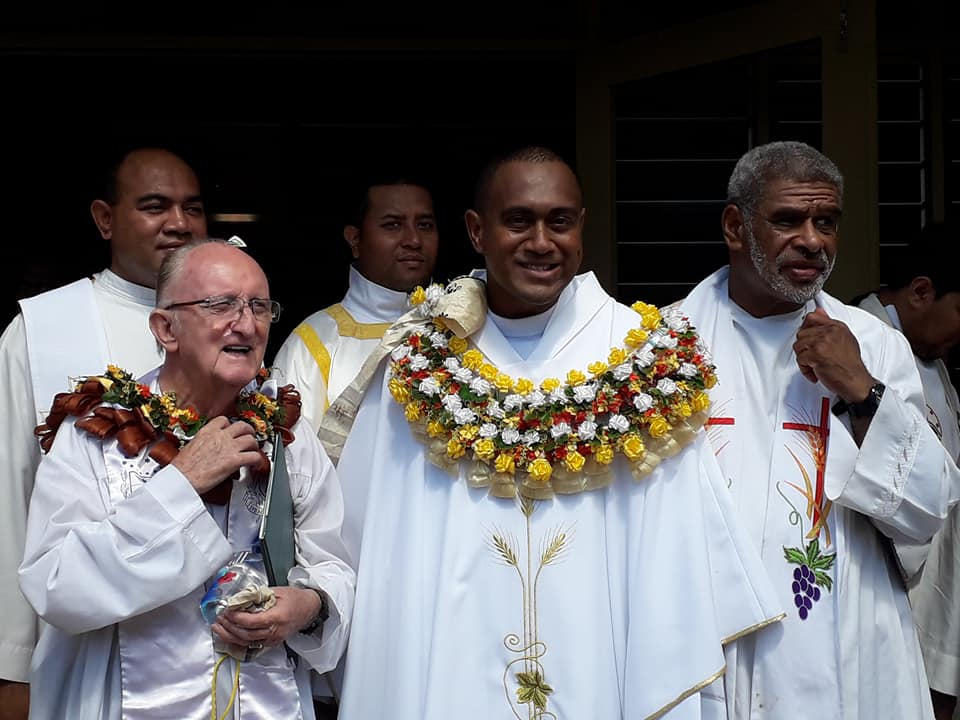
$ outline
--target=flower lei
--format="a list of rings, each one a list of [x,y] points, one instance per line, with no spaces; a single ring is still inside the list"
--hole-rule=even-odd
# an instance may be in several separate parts
[[[675,307],[662,312],[654,306],[639,301],[632,306],[639,316],[639,326],[628,331],[622,347],[612,347],[606,358],[589,364],[586,373],[572,368],[564,380],[549,377],[536,384],[528,378],[514,378],[499,370],[465,339],[455,336],[435,312],[436,301],[445,291],[440,285],[414,289],[409,299],[425,320],[425,330],[412,332],[393,350],[388,388],[417,436],[427,444],[430,461],[453,472],[462,460],[474,460],[467,481],[499,497],[514,497],[518,488],[524,496],[540,498],[604,486],[612,480],[610,466],[617,455],[624,456],[638,480],[692,439],[705,421],[709,398],[706,391],[716,383],[715,369],[695,330]]]
[[[152,427],[161,433],[172,433],[183,444],[194,436],[207,421],[206,417],[200,415],[191,407],[181,408],[177,406],[176,396],[174,392],[152,393],[148,386],[136,381],[129,372],[111,364],[104,375],[81,379],[77,384],[78,391],[86,380],[93,379],[104,387],[102,402],[116,404],[131,410],[139,410]],[[256,377],[257,390],[245,390],[240,393],[236,402],[237,417],[252,426],[260,444],[273,437],[275,423],[283,423],[285,409],[276,401],[260,391],[269,376],[269,371],[262,367]]]

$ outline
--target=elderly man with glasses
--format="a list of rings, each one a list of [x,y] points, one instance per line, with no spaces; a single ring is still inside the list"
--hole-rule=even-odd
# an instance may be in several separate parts
[[[113,365],[101,376],[82,378],[74,393],[58,395],[46,424],[37,430],[48,453],[40,465],[29,514],[25,555],[19,576],[24,594],[45,622],[30,675],[32,718],[225,717],[231,712],[250,718],[313,718],[308,670],[326,671],[336,664],[345,646],[354,594],[354,575],[341,539],[342,499],[336,472],[310,429],[299,419],[299,399],[293,387],[277,388],[261,367],[269,328],[281,311],[258,264],[244,252],[219,241],[193,241],[172,252],[161,266],[150,330],[166,354],[162,366],[138,380]],[[201,600],[210,587],[233,580],[230,573],[217,572],[240,553],[256,548],[271,454],[283,452],[294,505],[295,565],[264,597],[256,611],[230,610],[208,620],[200,613]]]

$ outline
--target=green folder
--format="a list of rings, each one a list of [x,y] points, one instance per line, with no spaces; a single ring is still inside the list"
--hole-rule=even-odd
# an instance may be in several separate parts
[[[284,448],[279,435],[275,435],[273,442],[274,449],[263,512],[259,533],[259,539],[265,568],[270,586],[286,586],[288,582],[288,573],[295,564],[294,507],[286,465]]]

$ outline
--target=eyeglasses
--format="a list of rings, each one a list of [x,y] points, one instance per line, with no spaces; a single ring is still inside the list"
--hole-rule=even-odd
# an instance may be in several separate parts
[[[244,306],[249,307],[253,316],[256,321],[274,323],[278,321],[282,308],[277,301],[259,298],[246,299],[235,296],[214,296],[196,300],[174,303],[167,305],[162,309],[169,310],[191,306],[198,306],[214,316],[235,319],[239,318],[242,314]]]

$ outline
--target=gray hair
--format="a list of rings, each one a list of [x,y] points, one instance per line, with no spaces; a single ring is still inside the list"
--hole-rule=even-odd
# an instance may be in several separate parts
[[[755,147],[743,155],[737,163],[728,182],[727,203],[749,210],[756,208],[765,196],[768,183],[773,180],[783,179],[799,182],[823,182],[835,186],[841,201],[843,193],[843,177],[836,165],[822,153],[807,144],[796,141],[777,141]]]
[[[160,308],[167,304],[167,290],[170,284],[182,271],[189,254],[199,247],[210,244],[233,245],[229,241],[219,238],[192,238],[179,247],[175,248],[166,255],[162,261],[158,273],[156,291],[156,298],[155,307]]]

